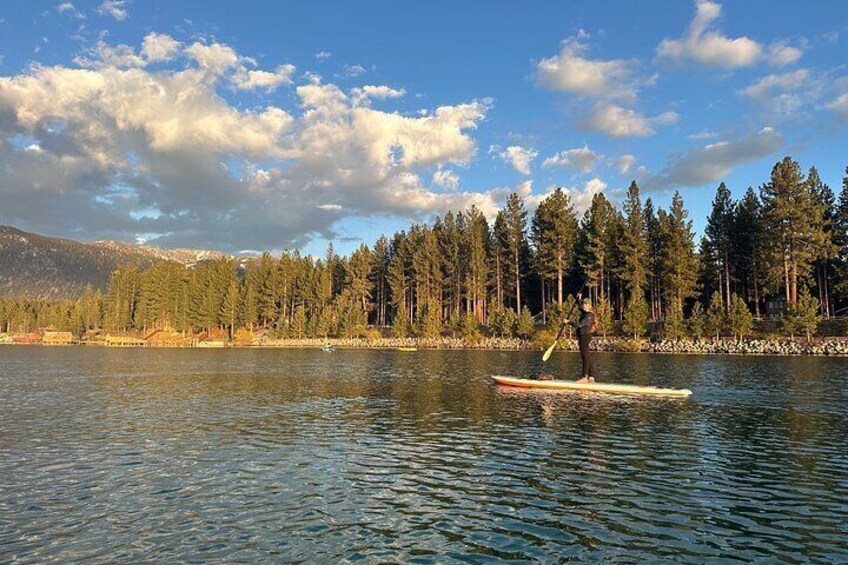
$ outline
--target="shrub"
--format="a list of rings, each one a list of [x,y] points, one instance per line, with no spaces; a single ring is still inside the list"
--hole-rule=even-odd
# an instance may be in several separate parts
[[[533,332],[535,328],[535,321],[528,307],[524,306],[520,314],[514,322],[515,334],[520,337],[525,338],[529,337]]]

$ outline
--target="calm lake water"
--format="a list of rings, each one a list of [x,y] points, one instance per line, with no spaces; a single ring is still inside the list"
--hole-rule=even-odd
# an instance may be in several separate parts
[[[19,347],[0,347],[0,562],[324,562],[378,562],[619,561],[848,561],[848,359],[598,354],[598,371],[607,380],[691,388],[695,394],[686,400],[501,389],[489,382],[489,373],[521,374],[538,362],[539,353],[258,350],[167,350]],[[579,357],[559,353],[548,365],[571,378],[579,374]]]

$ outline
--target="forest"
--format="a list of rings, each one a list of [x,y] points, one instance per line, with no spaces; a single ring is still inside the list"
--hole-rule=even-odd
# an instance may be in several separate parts
[[[154,329],[191,333],[226,330],[231,337],[238,329],[263,330],[277,337],[358,337],[385,327],[394,337],[486,334],[528,337],[540,328],[557,328],[579,289],[594,302],[599,333],[619,332],[636,338],[645,334],[653,321],[665,337],[746,335],[755,319],[779,315],[786,333],[814,333],[816,320],[842,315],[848,300],[848,167],[838,198],[813,167],[805,174],[796,160],[788,156],[775,164],[768,180],[757,189],[751,187],[736,201],[724,183],[718,185],[702,238],[697,242],[681,195],[675,192],[668,209],[657,208],[649,197],[643,201],[637,183],[632,181],[619,208],[600,192],[582,216],[578,217],[567,192],[557,188],[530,215],[519,195],[513,193],[491,223],[476,207],[444,215],[357,248],[349,257],[340,257],[330,245],[324,258],[306,257],[295,251],[246,259],[224,258],[188,266],[164,260],[144,270],[130,264],[114,271],[105,291],[88,287],[77,300],[41,301],[16,298],[0,298],[0,331],[21,332],[48,327],[80,333],[97,329],[147,332]]]

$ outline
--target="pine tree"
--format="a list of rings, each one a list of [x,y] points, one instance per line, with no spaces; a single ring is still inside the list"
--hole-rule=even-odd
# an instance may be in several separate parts
[[[611,304],[604,296],[597,304],[597,308],[595,309],[597,329],[595,330],[600,333],[605,340],[608,333],[612,331],[613,327],[612,312]]]
[[[707,310],[704,317],[704,327],[705,331],[716,339],[720,339],[720,335],[726,324],[726,316],[721,296],[719,292],[714,292]]]
[[[773,272],[782,274],[786,299],[789,304],[796,304],[798,297],[798,280],[808,274],[821,246],[825,243],[825,233],[823,225],[824,210],[813,194],[811,187],[804,177],[797,162],[787,157],[775,165],[772,171],[770,182],[761,186],[761,196],[764,207],[764,221],[773,243],[771,247]]]
[[[753,323],[753,317],[744,299],[735,294],[731,298],[731,310],[728,319],[728,325],[734,336],[738,340],[743,339],[751,330]]]
[[[515,320],[515,329],[514,333],[519,337],[526,339],[530,337],[533,333],[535,328],[535,322],[529,308],[525,306]]]
[[[664,339],[674,340],[679,339],[685,334],[686,327],[681,305],[675,302],[670,302],[666,307],[662,330]]]
[[[513,286],[516,302],[516,311],[522,311],[522,299],[521,294],[522,280],[526,266],[528,245],[526,236],[527,226],[527,215],[522,198],[516,193],[512,193],[507,200],[504,215],[507,239],[507,249],[510,257]]]
[[[297,339],[301,339],[305,337],[307,332],[307,318],[305,309],[303,305],[297,305],[294,310],[291,319],[289,330],[290,336]]]
[[[690,335],[696,339],[701,339],[704,335],[706,330],[705,325],[705,316],[701,302],[696,302],[693,306],[688,319],[687,320],[687,328]]]
[[[633,295],[640,294],[645,288],[647,281],[647,254],[648,250],[645,229],[645,223],[639,195],[639,189],[634,180],[630,185],[627,198],[624,204],[624,233],[621,242],[621,250],[624,262],[621,278],[627,283],[627,290]]]
[[[645,301],[643,292],[636,290],[625,308],[624,317],[624,321],[622,327],[624,332],[628,334],[632,334],[634,340],[644,335],[647,330],[648,318],[649,314],[647,305]]]
[[[735,207],[729,190],[723,182],[718,187],[712,206],[712,210],[705,228],[705,235],[710,244],[710,248],[714,254],[716,268],[714,272],[717,278],[717,286],[722,303],[725,308],[725,312],[729,312],[730,302],[730,280],[731,276],[730,267],[730,256],[732,248],[733,236],[734,213]]]
[[[763,289],[763,271],[765,251],[767,239],[762,227],[762,208],[759,198],[753,189],[749,187],[744,196],[737,204],[734,224],[732,254],[732,269],[736,274],[743,286],[743,297],[753,302],[755,318],[760,318],[760,305]]]
[[[234,329],[238,320],[239,302],[239,286],[237,281],[234,279],[229,281],[226,292],[221,303],[221,309],[220,318],[224,321],[229,333],[229,339],[232,340],[234,335]]]
[[[675,192],[669,212],[661,215],[660,228],[662,235],[663,245],[658,251],[660,256],[658,263],[661,270],[661,279],[665,294],[667,303],[675,306],[674,311],[679,312],[682,320],[683,301],[694,296],[697,279],[698,264],[694,249],[694,237],[691,220],[688,220],[688,213],[685,209],[679,192]]]
[[[564,297],[563,282],[565,274],[574,262],[575,246],[578,235],[578,224],[568,194],[558,187],[553,193],[542,201],[537,208],[532,223],[532,235],[536,251],[536,265],[540,275],[545,278],[553,277],[556,282],[558,306],[562,306]]]

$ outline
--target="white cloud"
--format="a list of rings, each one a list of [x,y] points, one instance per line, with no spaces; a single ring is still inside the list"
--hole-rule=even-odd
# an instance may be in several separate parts
[[[195,60],[200,67],[216,75],[223,73],[227,69],[234,67],[239,63],[240,59],[237,53],[230,47],[226,45],[218,43],[214,43],[210,45],[206,45],[196,42],[184,50],[189,57]]]
[[[235,84],[239,89],[246,90],[250,90],[263,89],[267,92],[272,92],[281,85],[292,83],[292,75],[296,70],[294,66],[289,64],[279,66],[272,72],[257,70],[250,70],[244,67],[240,67],[235,74],[233,78]]]
[[[835,99],[826,105],[825,107],[835,112],[841,119],[848,120],[848,93],[839,96]]]
[[[582,187],[564,187],[550,186],[544,193],[536,194],[524,194],[518,193],[523,196],[527,209],[532,213],[542,201],[549,197],[557,188],[562,188],[568,195],[575,212],[578,216],[583,214],[586,210],[590,208],[593,197],[597,194],[606,190],[607,184],[599,178],[595,177],[584,183]]]
[[[151,32],[144,37],[141,51],[141,55],[145,58],[148,63],[168,61],[172,59],[178,52],[181,44],[170,36],[166,34],[162,34]]]
[[[525,175],[531,175],[531,162],[538,156],[538,152],[534,149],[515,145],[508,147],[497,155],[504,161],[509,164],[518,172]]]
[[[580,126],[586,129],[602,132],[614,138],[627,137],[644,137],[656,134],[654,126],[673,124],[679,119],[678,114],[672,111],[668,111],[653,117],[647,117],[634,110],[625,108],[611,103],[598,103],[593,109],[589,116],[580,122]]]
[[[104,0],[97,9],[97,12],[101,15],[110,16],[119,21],[122,21],[128,18],[128,12],[126,7],[129,3],[128,0]]]
[[[432,181],[435,185],[451,189],[456,189],[459,185],[459,178],[453,171],[445,169],[439,168],[434,173]]]
[[[773,66],[785,66],[798,61],[803,56],[803,50],[800,48],[788,45],[785,42],[779,41],[769,45],[768,61]]]
[[[803,54],[802,48],[790,46],[782,41],[775,42],[766,49],[758,42],[745,36],[729,38],[716,28],[715,24],[721,16],[722,7],[719,3],[708,0],[696,0],[696,12],[685,35],[679,39],[665,39],[661,41],[656,50],[659,58],[678,62],[689,60],[706,65],[729,69],[753,66],[764,61],[776,66],[783,66],[797,61]]]
[[[584,96],[606,98],[618,98],[633,101],[635,97],[635,89],[631,79],[631,69],[632,63],[624,60],[593,60],[583,57],[587,46],[574,39],[563,41],[563,47],[559,54],[543,60],[537,65],[537,81],[541,86],[553,90],[569,92]]]
[[[274,106],[245,110],[227,100],[222,84],[235,84],[250,61],[226,46],[194,44],[183,50],[198,66],[149,72],[141,66],[129,68],[105,62],[93,68],[33,67],[15,76],[0,76],[0,139],[23,135],[43,151],[25,151],[10,143],[0,144],[0,218],[22,225],[51,227],[53,231],[87,229],[92,236],[133,240],[139,233],[162,245],[200,246],[224,249],[267,248],[271,246],[301,245],[316,234],[332,235],[334,222],[342,217],[394,215],[409,218],[475,205],[490,215],[510,192],[507,188],[459,192],[428,189],[420,175],[442,170],[433,183],[456,189],[458,180],[449,166],[468,164],[478,151],[472,133],[488,112],[492,101],[484,99],[434,108],[421,116],[381,111],[361,105],[335,85],[322,83],[318,77],[294,90],[300,107],[292,113]],[[396,96],[402,91],[376,86],[367,90],[370,96]]]
[[[321,61],[328,59],[332,57],[331,53],[327,51],[322,51],[315,54],[315,58]]]
[[[368,71],[361,65],[347,65],[347,64],[343,66],[342,73],[339,74],[340,77],[351,78],[357,77],[363,75]]]
[[[72,18],[77,19],[85,19],[85,15],[78,11],[74,5],[70,2],[62,2],[57,6],[56,10],[58,14],[62,15],[66,15]]]
[[[387,99],[400,98],[406,95],[405,89],[397,89],[384,85],[366,85],[360,88],[355,88],[351,89],[351,96],[356,104],[367,104],[372,99]]]
[[[631,154],[625,154],[618,158],[613,161],[613,165],[618,171],[622,175],[627,174],[635,163],[637,158]]]
[[[74,62],[82,67],[93,68],[102,68],[107,67],[122,68],[143,67],[148,63],[142,57],[138,56],[133,48],[129,46],[121,44],[114,46],[108,45],[101,39],[95,45],[84,50],[82,54],[74,58]]]
[[[755,83],[741,90],[739,94],[762,105],[769,111],[782,115],[789,115],[796,110],[818,90],[818,81],[813,79],[810,72],[804,68],[799,70],[780,74],[771,74],[764,77]]]
[[[737,166],[774,154],[784,145],[783,135],[769,127],[765,127],[757,133],[746,138],[730,141],[721,141],[698,147],[673,159],[669,163],[659,174],[647,177],[642,183],[648,190],[658,190],[682,187],[693,187],[721,181]]]
[[[589,173],[593,168],[598,158],[597,154],[584,145],[583,147],[575,148],[560,152],[546,159],[543,163],[543,167],[557,166],[564,168],[572,168],[582,173]]]
[[[711,139],[717,137],[718,133],[708,129],[704,129],[696,133],[688,135],[686,139],[695,140],[702,140]]]

